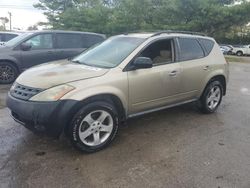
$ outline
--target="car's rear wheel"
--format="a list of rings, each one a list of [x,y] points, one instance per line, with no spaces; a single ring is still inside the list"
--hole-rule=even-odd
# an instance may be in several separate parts
[[[200,99],[200,108],[203,113],[212,113],[216,111],[220,104],[222,100],[223,92],[223,88],[222,84],[218,81],[213,81],[208,84],[203,93],[203,94]]]
[[[0,62],[0,84],[9,84],[14,82],[17,77],[18,73],[18,71],[16,67],[10,63],[8,62]]]
[[[118,131],[118,118],[115,107],[111,104],[107,102],[93,102],[95,103],[88,104],[81,109],[79,111],[74,117],[71,124],[69,131],[70,138],[72,143],[75,147],[81,151],[89,153],[95,152],[100,150],[106,147],[112,142],[116,135]]]

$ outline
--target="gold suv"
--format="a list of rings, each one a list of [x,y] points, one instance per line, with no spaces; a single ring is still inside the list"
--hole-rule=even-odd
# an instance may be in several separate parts
[[[197,101],[202,112],[207,113],[215,112],[221,102],[222,98],[226,93],[226,88],[228,77],[228,65],[217,44],[214,39],[191,32],[164,31],[156,33],[147,33],[125,34],[111,37],[100,44],[89,49],[73,59],[52,62],[34,67],[21,74],[11,88],[7,100],[7,105],[11,111],[11,115],[15,120],[34,132],[45,132],[49,135],[57,137],[64,133],[69,137],[75,147],[86,152],[95,152],[109,145],[117,134],[119,125],[129,118],[186,103]]]

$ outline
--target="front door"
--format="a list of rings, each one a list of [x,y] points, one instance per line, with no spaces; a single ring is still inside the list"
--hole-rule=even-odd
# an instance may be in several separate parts
[[[54,53],[53,42],[53,34],[39,34],[35,36],[34,36],[26,41],[24,42],[31,45],[31,49],[26,51],[21,51],[22,63],[22,67],[25,69],[33,66],[51,61],[56,60],[56,58]]]
[[[174,46],[173,39],[166,39],[164,40],[156,41],[148,46],[139,56],[151,58],[153,62],[153,67],[149,69],[142,69],[130,71],[128,72],[129,88],[129,115],[152,109],[162,107],[179,101],[179,96],[178,98],[180,81],[181,76],[180,67],[179,63],[175,62],[173,46]]]

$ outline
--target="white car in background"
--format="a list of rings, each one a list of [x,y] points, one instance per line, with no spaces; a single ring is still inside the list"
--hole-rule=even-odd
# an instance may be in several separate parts
[[[221,46],[220,47],[221,52],[225,55],[230,53],[229,52],[233,49],[231,47],[227,46],[223,46],[225,45]]]
[[[245,45],[247,46],[239,47],[234,47],[232,51],[232,53],[238,56],[249,55],[250,55],[250,45]]]

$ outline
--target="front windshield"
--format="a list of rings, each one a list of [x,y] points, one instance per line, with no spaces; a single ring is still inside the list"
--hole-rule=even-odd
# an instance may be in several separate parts
[[[10,47],[11,47],[15,45],[24,39],[28,36],[32,34],[33,33],[26,33],[22,34],[12,39],[4,44],[5,46]]]
[[[83,64],[91,66],[106,68],[112,68],[117,66],[118,65],[129,55],[143,42],[146,40],[144,38],[140,38],[124,36],[116,36],[118,37],[113,37],[105,41],[97,46],[86,51],[81,54],[72,60],[72,61]]]

